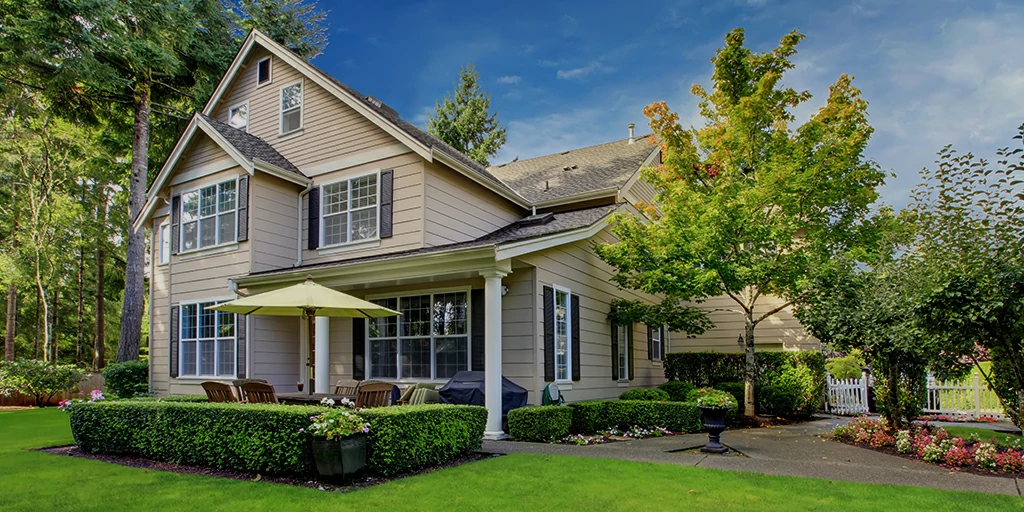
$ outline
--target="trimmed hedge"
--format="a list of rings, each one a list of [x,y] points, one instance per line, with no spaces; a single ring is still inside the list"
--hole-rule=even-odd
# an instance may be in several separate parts
[[[149,392],[148,376],[149,372],[148,363],[142,361],[134,360],[111,364],[103,369],[104,386],[106,390],[116,398],[130,398],[147,396]]]
[[[607,407],[608,401],[582,401],[578,402],[569,403],[568,406],[572,411],[571,429],[572,433],[585,434],[589,434],[604,430],[609,427],[607,416]]]
[[[676,380],[670,380],[659,386],[659,389],[665,392],[669,395],[669,400],[674,401],[686,401],[686,398],[691,391],[696,388],[692,384]]]
[[[742,382],[722,382],[714,386],[714,388],[731,394],[736,399],[737,403],[738,411],[744,410],[745,404],[745,384]]]
[[[310,426],[309,417],[322,411],[322,407],[267,404],[207,403],[176,402],[160,399],[112,401],[77,404],[69,409],[72,430],[76,443],[85,452],[134,456],[169,462],[274,474],[316,474],[309,435],[298,430]],[[368,465],[371,470],[388,476],[440,464],[479,447],[486,419],[486,409],[478,407],[433,404],[363,411],[363,415],[370,424],[371,432],[368,438]]]
[[[641,400],[610,400],[606,401],[577,402],[568,405],[572,412],[572,428],[574,433],[589,434],[613,427],[628,428],[635,425],[644,428],[662,427],[675,432],[702,432],[701,413],[695,404],[680,402],[661,402]]]
[[[625,391],[619,397],[620,400],[637,400],[660,401],[667,401],[671,398],[668,393],[659,389],[636,388]]]
[[[173,396],[157,397],[137,397],[130,400],[136,401],[159,402],[193,403],[208,403],[209,401],[207,396],[203,395],[171,395]]]
[[[520,441],[548,442],[563,438],[569,434],[573,423],[573,410],[567,406],[545,406],[524,407],[511,410],[508,414],[508,420],[509,434],[512,439]]]

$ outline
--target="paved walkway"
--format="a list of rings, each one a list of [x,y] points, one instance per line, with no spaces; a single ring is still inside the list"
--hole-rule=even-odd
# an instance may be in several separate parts
[[[769,428],[730,430],[722,434],[722,443],[743,454],[713,455],[680,451],[701,446],[707,441],[707,434],[693,434],[587,446],[580,446],[484,440],[483,451],[495,453],[536,453],[666,463],[719,469],[881,484],[895,484],[944,489],[1020,495],[1024,483],[1011,478],[978,475],[950,470],[937,465],[893,456],[867,449],[821,439],[819,435],[829,432],[837,424],[846,422],[849,418],[828,418],[804,423]]]

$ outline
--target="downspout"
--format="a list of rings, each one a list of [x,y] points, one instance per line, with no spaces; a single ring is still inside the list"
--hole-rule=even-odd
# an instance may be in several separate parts
[[[301,266],[303,261],[302,240],[301,234],[302,222],[302,199],[313,189],[313,183],[311,180],[306,186],[304,190],[300,191],[297,197],[297,244],[296,261],[293,267],[297,267]]]

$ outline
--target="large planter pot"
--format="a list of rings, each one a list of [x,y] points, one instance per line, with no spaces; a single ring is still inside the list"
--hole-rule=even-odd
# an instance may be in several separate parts
[[[709,441],[701,450],[701,452],[710,453],[723,454],[728,452],[728,448],[722,445],[720,441],[720,435],[726,428],[725,416],[730,407],[712,407],[700,406],[702,413],[702,420],[704,429],[708,433]]]
[[[348,479],[360,472],[366,464],[366,435],[361,434],[342,439],[329,440],[325,437],[313,437],[312,442],[312,450],[317,469],[321,476],[336,479]]]

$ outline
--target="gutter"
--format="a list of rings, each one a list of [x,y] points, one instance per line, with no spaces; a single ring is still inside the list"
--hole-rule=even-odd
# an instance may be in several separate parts
[[[299,192],[297,196],[297,228],[296,237],[297,241],[296,250],[296,261],[292,267],[297,267],[301,266],[303,261],[302,238],[301,233],[302,229],[302,205],[303,197],[309,194],[313,187],[313,182],[311,179],[306,185],[304,189]]]

